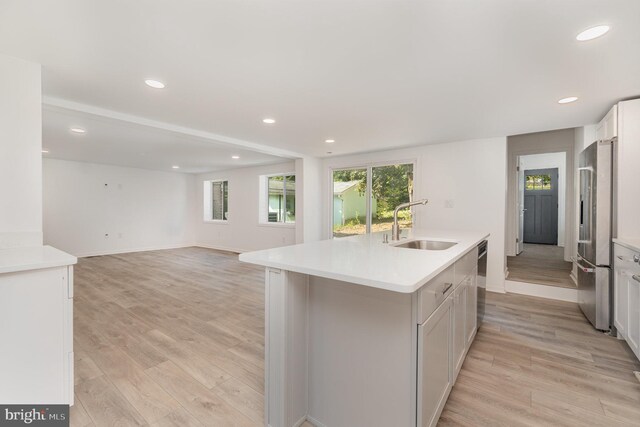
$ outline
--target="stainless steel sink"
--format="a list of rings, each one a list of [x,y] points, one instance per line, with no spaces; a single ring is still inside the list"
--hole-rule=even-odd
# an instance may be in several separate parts
[[[441,241],[425,240],[414,240],[395,245],[395,247],[425,250],[435,250],[433,251],[441,250],[445,250],[457,244],[456,242]]]

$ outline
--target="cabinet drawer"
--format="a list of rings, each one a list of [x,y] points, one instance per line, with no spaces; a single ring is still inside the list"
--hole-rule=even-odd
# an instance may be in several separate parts
[[[454,278],[454,266],[451,266],[445,270],[421,288],[418,294],[418,323],[423,323],[440,305],[453,290]]]
[[[478,257],[478,251],[477,246],[457,261],[454,266],[454,284],[457,285],[461,282],[468,276],[472,274],[477,265]]]

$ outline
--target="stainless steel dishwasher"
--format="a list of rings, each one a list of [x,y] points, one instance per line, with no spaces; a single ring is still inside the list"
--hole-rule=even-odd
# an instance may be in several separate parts
[[[477,328],[479,329],[483,320],[485,312],[485,299],[486,287],[487,265],[488,241],[484,240],[478,245],[477,286]]]

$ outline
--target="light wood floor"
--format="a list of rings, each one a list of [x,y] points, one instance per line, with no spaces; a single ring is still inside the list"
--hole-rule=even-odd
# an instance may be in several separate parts
[[[640,364],[624,342],[595,331],[581,313],[577,304],[511,294],[488,293],[485,320],[472,345],[441,417],[439,426],[640,426],[640,383],[635,378],[633,371],[640,369]]]
[[[262,269],[238,262],[236,255],[197,248],[189,248],[81,259],[75,270],[75,304],[76,404],[71,411],[71,426],[263,426],[264,348],[264,290]],[[513,295],[489,294],[486,321],[472,347],[440,420],[442,425],[492,426],[543,425],[640,425],[640,386],[631,371],[640,367],[624,343],[594,331],[573,304]]]
[[[520,255],[507,257],[508,276],[508,280],[542,284],[553,286],[571,288],[577,288],[570,276],[573,265],[569,262],[564,261],[564,248],[553,245],[524,244],[524,250]]]

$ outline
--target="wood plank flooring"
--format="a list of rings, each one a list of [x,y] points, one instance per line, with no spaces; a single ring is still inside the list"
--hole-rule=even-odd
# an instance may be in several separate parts
[[[640,384],[632,372],[640,368],[640,364],[624,342],[595,331],[581,313],[577,304],[511,294],[487,293],[486,317],[469,352],[441,417],[439,425],[446,426],[640,426]]]
[[[187,248],[80,259],[75,271],[75,300],[76,404],[71,411],[71,426],[263,426],[264,350],[264,298],[263,269],[238,262],[237,255],[198,248]],[[472,347],[440,420],[441,425],[489,426],[508,425],[640,425],[640,385],[631,372],[640,366],[624,343],[594,331],[582,316],[575,304],[511,295],[489,294],[486,321]]]
[[[238,262],[237,255],[196,248],[137,253],[81,259],[75,270],[75,301],[76,405],[72,408],[71,425],[76,426],[150,425],[157,426],[255,426],[263,424],[264,350],[264,300],[263,269]]]
[[[517,256],[507,256],[508,280],[548,285],[575,289],[576,285],[570,277],[573,263],[564,261],[564,248],[553,245],[527,244],[525,242],[523,252]]]

